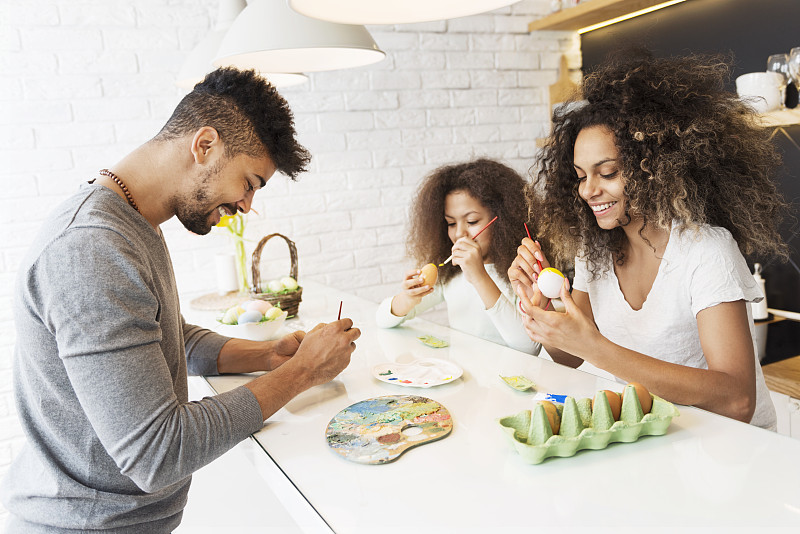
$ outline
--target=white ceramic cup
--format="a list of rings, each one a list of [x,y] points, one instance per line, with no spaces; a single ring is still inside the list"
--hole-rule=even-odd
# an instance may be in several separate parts
[[[781,93],[779,88],[781,83],[781,74],[773,72],[753,72],[739,76],[736,80],[736,90],[740,98],[749,104],[759,113],[764,113],[780,108],[780,103]]]

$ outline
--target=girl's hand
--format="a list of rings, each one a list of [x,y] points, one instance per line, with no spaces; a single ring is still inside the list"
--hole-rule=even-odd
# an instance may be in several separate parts
[[[569,290],[569,283],[566,278],[561,290],[560,298],[565,307],[565,312],[545,311],[540,300],[548,301],[537,289],[534,298],[528,307],[523,299],[526,314],[523,318],[523,324],[530,338],[535,341],[549,347],[554,347],[577,357],[583,357],[591,347],[598,343],[598,337],[602,337],[591,318],[586,315],[573,300]]]
[[[402,292],[398,294],[393,298],[391,306],[391,313],[396,316],[402,317],[408,314],[414,307],[420,303],[423,297],[433,292],[433,286],[424,285],[420,269],[415,269],[406,272],[404,280],[402,284]]]
[[[461,268],[466,280],[473,285],[483,277],[488,276],[483,261],[483,254],[479,243],[473,239],[468,237],[460,237],[454,244],[452,248],[453,259],[452,264]]]
[[[544,255],[538,242],[536,242],[528,238],[523,238],[522,242],[517,251],[518,253],[508,270],[508,274],[513,290],[522,298],[524,294],[529,300],[533,297],[539,272],[544,268],[550,267],[549,262]],[[541,261],[541,267],[538,265]]]

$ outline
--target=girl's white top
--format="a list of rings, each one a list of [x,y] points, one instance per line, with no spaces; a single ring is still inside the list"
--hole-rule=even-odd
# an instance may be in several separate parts
[[[391,312],[392,296],[385,299],[378,308],[376,314],[377,325],[382,328],[391,328],[399,325],[444,301],[447,305],[448,318],[450,327],[526,353],[538,354],[542,345],[531,340],[524,329],[515,294],[509,285],[498,273],[493,264],[485,264],[486,271],[501,291],[501,295],[491,308],[487,309],[474,287],[465,278],[461,272],[445,284],[437,282],[434,287],[434,292],[424,297],[421,302],[404,317],[395,316]]]
[[[646,300],[640,310],[633,310],[624,297],[613,269],[609,269],[598,279],[592,280],[585,261],[576,257],[574,289],[588,293],[595,322],[600,332],[611,341],[628,349],[665,361],[706,370],[708,366],[701,346],[696,316],[700,311],[724,302],[740,301],[759,302],[763,297],[735,241],[727,229],[703,225],[697,232],[689,229],[680,234],[674,223],[669,240],[655,280]],[[755,412],[750,423],[768,429],[776,429],[776,414],[763,375],[758,357],[751,308],[748,304],[747,310],[751,336],[753,340],[757,398]]]

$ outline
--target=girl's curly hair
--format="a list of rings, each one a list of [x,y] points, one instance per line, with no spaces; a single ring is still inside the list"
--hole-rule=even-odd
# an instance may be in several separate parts
[[[577,253],[584,254],[595,277],[608,267],[609,251],[618,263],[624,263],[625,234],[620,226],[610,231],[600,229],[589,206],[578,196],[578,178],[572,162],[576,137],[583,128],[605,125],[614,133],[620,157],[620,171],[625,181],[628,215],[643,218],[645,228],[670,229],[673,219],[682,231],[706,224],[728,228],[744,255],[769,254],[787,258],[787,248],[777,229],[787,207],[772,178],[781,160],[769,137],[769,130],[760,127],[754,110],[723,86],[730,75],[729,61],[718,55],[695,55],[657,59],[644,49],[627,50],[611,59],[583,79],[582,102],[576,97],[553,113],[553,130],[534,168],[534,185],[529,190],[530,203],[548,214],[543,220],[550,247],[549,254],[560,262],[571,263]]]
[[[410,214],[410,228],[406,244],[407,252],[420,266],[429,262],[442,261],[451,254],[452,243],[448,236],[446,221],[444,217],[445,199],[450,192],[465,191],[489,210],[492,217],[499,216],[491,228],[490,251],[489,256],[501,276],[508,282],[507,271],[515,257],[518,244],[524,236],[527,209],[525,198],[526,181],[519,173],[504,164],[488,159],[479,159],[470,162],[439,167],[424,179],[412,203]],[[460,268],[449,263],[439,269],[439,278],[445,283],[460,272]]]

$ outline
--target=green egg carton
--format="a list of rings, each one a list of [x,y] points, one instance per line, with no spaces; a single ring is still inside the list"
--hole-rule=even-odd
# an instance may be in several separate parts
[[[544,407],[538,403],[533,411],[527,410],[499,419],[502,431],[506,434],[519,454],[530,464],[539,464],[550,456],[569,457],[584,449],[602,449],[614,442],[635,442],[640,436],[665,434],[673,418],[680,414],[672,403],[652,394],[652,405],[650,413],[644,415],[635,388],[627,384],[621,408],[620,421],[614,421],[609,403],[604,393],[598,392],[594,412],[592,408],[592,400],[587,398],[576,400],[572,397],[566,397],[563,407],[558,406],[561,419],[559,434],[553,435]]]

